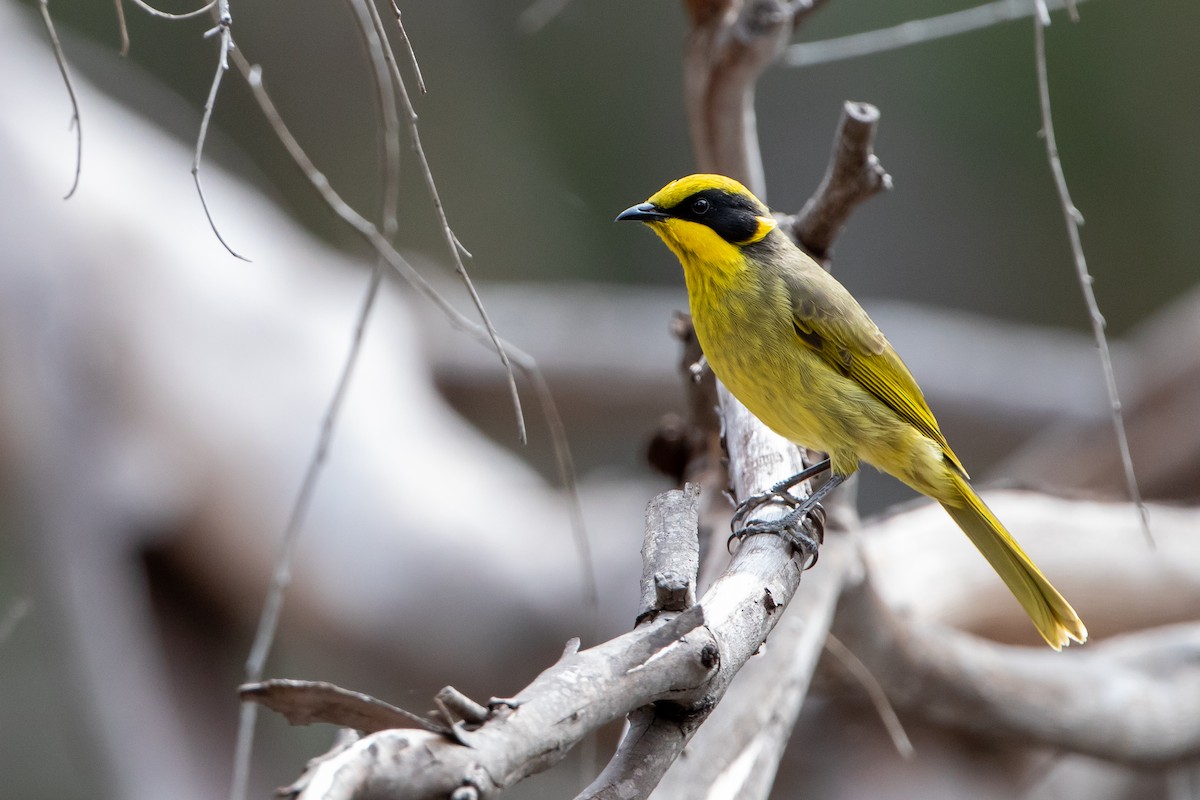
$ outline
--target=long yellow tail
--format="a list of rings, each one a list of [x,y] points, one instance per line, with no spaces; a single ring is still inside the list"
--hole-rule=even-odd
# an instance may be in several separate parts
[[[1088,638],[1086,628],[1074,610],[1024,552],[969,484],[958,473],[953,473],[955,487],[962,499],[960,503],[942,499],[941,504],[984,556],[1020,603],[1048,644],[1057,651],[1072,640],[1082,643]]]

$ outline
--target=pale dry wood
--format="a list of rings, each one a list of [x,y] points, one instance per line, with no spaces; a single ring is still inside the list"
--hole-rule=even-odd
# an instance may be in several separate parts
[[[489,703],[490,718],[479,727],[456,725],[457,741],[423,731],[393,730],[370,735],[331,759],[313,765],[295,794],[300,798],[320,798],[324,800],[379,795],[398,799],[446,797],[459,786],[472,785],[485,796],[556,763],[589,732],[637,707],[663,699],[685,697],[721,671],[720,646],[699,605],[676,616],[665,617],[589,650],[569,652],[514,697]]]
[[[646,534],[643,539],[642,560],[641,600],[637,620],[639,624],[645,620],[652,619],[662,611],[682,611],[696,603],[696,581],[699,563],[698,522],[698,505],[700,486],[688,483],[683,489],[666,492],[655,497],[646,508]]]
[[[801,243],[809,253],[819,260],[827,260],[833,245],[854,209],[875,194],[892,188],[892,179],[873,152],[873,141],[880,118],[880,111],[872,104],[847,101],[843,107],[828,168],[818,189],[797,215],[782,219],[781,223],[795,241]]]
[[[988,493],[988,502],[1018,535],[1033,557],[1073,601],[1098,635],[1089,645],[1059,655],[1039,646],[1019,608],[938,507],[926,503],[870,525],[864,531],[865,552],[875,580],[846,587],[832,632],[871,670],[901,711],[983,737],[1076,753],[1140,767],[1160,767],[1200,756],[1200,581],[1200,510],[1157,506],[1151,508],[1160,545],[1156,551],[1128,545],[1138,526],[1131,505],[1055,498],[1029,491]],[[1014,647],[981,637],[985,633],[1002,641],[1029,643],[1030,647]],[[1108,574],[1103,584],[1089,576]]]
[[[659,731],[682,730],[684,739],[668,752],[677,753],[699,721],[716,705],[741,667],[753,655],[780,618],[800,582],[801,566],[778,537],[754,537],[742,545],[726,573],[717,579],[698,604],[676,615],[664,614],[632,632],[588,650],[565,653],[563,658],[512,699],[492,702],[490,719],[473,731],[456,725],[455,736],[466,745],[409,731],[388,731],[370,736],[330,760],[315,765],[298,797],[345,798],[356,792],[386,792],[395,797],[436,797],[466,783],[486,795],[553,764],[586,734],[613,719],[653,703],[670,710],[671,724]],[[657,776],[648,776],[639,783],[644,797],[657,782]],[[662,756],[662,769],[674,756]],[[384,757],[387,769],[377,770]]]

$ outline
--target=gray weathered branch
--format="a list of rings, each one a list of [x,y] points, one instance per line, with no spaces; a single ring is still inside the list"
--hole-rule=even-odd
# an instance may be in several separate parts
[[[798,214],[783,220],[783,227],[816,258],[823,261],[827,259],[834,242],[853,211],[857,206],[874,195],[892,187],[892,180],[873,152],[873,142],[880,115],[876,107],[867,103],[847,101],[844,105],[827,171],[818,189]]]
[[[488,720],[479,726],[455,725],[454,738],[423,730],[395,729],[372,734],[313,766],[292,789],[292,797],[338,800],[367,796],[386,796],[390,798],[444,798],[463,786],[472,786],[480,796],[490,796],[525,777],[552,766],[589,732],[637,707],[672,697],[684,697],[720,672],[720,643],[705,625],[704,612],[698,606],[671,618],[666,617],[591,649],[567,653],[513,698],[490,702]]]
[[[1008,619],[1022,635],[1028,627],[1021,612],[969,546],[955,547],[956,529],[933,504],[912,509],[865,530],[867,562],[886,566],[888,575],[846,586],[833,627],[834,634],[870,669],[897,708],[939,724],[987,737],[1082,754],[1139,767],[1162,767],[1200,756],[1200,624],[1195,623],[1195,609],[1200,606],[1200,511],[1159,506],[1152,509],[1159,546],[1155,551],[1137,545],[1138,520],[1133,505],[1064,500],[1027,492],[989,493],[989,502],[1017,531],[1048,534],[1028,540],[1039,564],[1068,589],[1086,619],[1096,610],[1110,637],[1062,655],[1040,647],[1010,647],[937,624],[937,619],[1004,632],[1008,627],[996,617]],[[1103,572],[1111,576],[1102,584],[1092,580],[1069,581]],[[993,602],[968,602],[990,591],[997,592]],[[1170,594],[1175,608],[1162,608],[1161,597]],[[902,618],[895,608],[910,608],[911,614]],[[936,561],[921,556],[937,552]]]
[[[787,545],[777,537],[753,537],[740,548],[728,570],[705,594],[699,604],[675,616],[665,613],[632,632],[585,651],[569,653],[511,700],[491,703],[489,719],[476,728],[455,725],[456,741],[422,731],[394,730],[374,734],[317,764],[294,789],[297,797],[330,800],[377,793],[396,798],[442,797],[462,785],[471,785],[484,797],[555,763],[588,732],[635,709],[655,704],[672,715],[672,725],[689,737],[696,723],[718,702],[739,669],[754,654],[779,619],[799,584],[801,567],[786,551]],[[650,536],[660,536],[661,526],[648,526]],[[661,547],[647,547],[647,552],[663,552]],[[656,781],[645,783],[647,794]]]

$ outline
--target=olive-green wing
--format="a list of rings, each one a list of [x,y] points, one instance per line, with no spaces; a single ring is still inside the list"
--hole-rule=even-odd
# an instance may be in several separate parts
[[[946,441],[914,378],[882,333],[858,303],[835,279],[814,263],[798,274],[785,271],[784,276],[792,301],[794,326],[799,342],[820,355],[831,367],[855,381],[925,435],[939,444],[948,458],[965,476],[966,472]]]

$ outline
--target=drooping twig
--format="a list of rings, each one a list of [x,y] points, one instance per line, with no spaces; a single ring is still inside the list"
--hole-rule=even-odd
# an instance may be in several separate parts
[[[119,56],[124,57],[128,56],[130,45],[130,40],[122,0],[114,0],[115,13],[117,18],[120,40]]]
[[[414,76],[416,80],[418,89],[422,94],[426,94],[427,92],[422,73],[412,44],[403,25],[401,17],[401,11],[396,0],[392,0],[392,7],[402,42],[409,57],[410,65],[413,70]]]
[[[234,64],[242,74],[277,137],[330,209],[361,236],[400,276],[438,309],[453,327],[470,335],[479,341],[491,345],[491,336],[485,328],[462,314],[441,295],[388,241],[378,228],[351,207],[332,187],[327,179],[316,167],[287,127],[263,86],[260,68],[251,66],[239,50],[230,54]],[[512,361],[532,384],[550,431],[558,471],[567,495],[572,531],[581,555],[585,608],[595,608],[598,594],[573,464],[561,416],[545,378],[533,357],[513,344],[501,339]]]
[[[234,250],[222,236],[211,213],[201,182],[200,173],[201,160],[209,123],[211,119],[222,78],[229,66],[229,55],[234,46],[231,32],[232,20],[227,0],[217,0],[216,10],[217,26],[211,29],[205,34],[206,39],[217,34],[220,48],[217,66],[209,94],[206,100],[198,135],[191,172],[206,217],[215,236],[231,255],[244,261],[250,261]]]
[[[792,44],[785,50],[782,60],[787,66],[803,67],[880,53],[989,27],[1004,22],[1028,17],[1037,12],[1032,0],[996,0],[979,6],[934,17],[906,22],[887,28],[818,41]],[[1073,5],[1067,0],[1046,0],[1047,9],[1058,10]]]
[[[73,196],[79,184],[81,172],[82,150],[82,137],[81,122],[78,103],[64,53],[58,36],[48,9],[48,0],[39,0],[39,9],[53,48],[56,60],[68,94],[72,108],[71,126],[76,132],[76,162],[73,183],[63,199],[68,199]]]
[[[267,657],[274,641],[290,576],[290,566],[303,522],[306,518],[332,443],[336,425],[361,351],[367,325],[381,285],[385,263],[381,256],[371,272],[366,291],[355,320],[350,346],[321,422],[316,442],[282,536],[270,584],[246,666],[244,679],[247,686],[261,681]],[[390,241],[398,228],[397,207],[400,175],[399,124],[396,101],[384,53],[385,49],[378,33],[378,19],[373,20],[367,6],[374,6],[361,0],[350,0],[367,55],[374,68],[374,81],[379,108],[383,173],[381,223],[385,238]],[[258,707],[244,699],[238,732],[230,797],[239,800],[246,796]]]
[[[457,238],[451,228],[426,155],[421,142],[417,115],[403,79],[398,77],[397,87],[405,115],[405,122],[408,127],[412,146],[429,193],[443,236],[456,271],[464,285],[505,370],[511,400],[516,417],[519,441],[525,443],[527,439],[525,422],[512,365],[506,348],[493,325],[474,284],[464,265]]]
[[[1062,209],[1078,280],[1088,314],[1104,377],[1114,431],[1120,452],[1129,497],[1137,509],[1144,539],[1150,547],[1154,547],[1154,539],[1150,529],[1147,510],[1139,489],[1130,451],[1122,407],[1105,330],[1106,324],[1095,296],[1094,279],[1089,272],[1079,230],[1084,221],[1082,215],[1072,201],[1059,155],[1053,127],[1045,49],[1045,28],[1049,23],[1049,13],[1043,0],[1035,0],[1040,12],[1034,16],[1035,53],[1042,131],[1049,163]]]
[[[571,531],[580,560],[581,594],[585,613],[584,634],[591,641],[598,624],[599,606],[599,592],[594,560],[584,521],[574,464],[567,438],[567,433],[545,377],[531,359],[526,358],[525,363],[518,365],[531,383],[547,424],[560,482],[566,495]],[[407,109],[411,115],[412,109],[399,68],[393,57],[386,31],[373,4],[368,4],[394,83],[407,105]],[[409,56],[420,91],[425,92],[424,82],[412,45],[402,24],[398,6],[393,2],[397,25]],[[472,257],[449,226],[445,225],[443,230],[451,237],[454,246],[463,257]],[[500,340],[509,354],[515,358],[512,346]],[[515,390],[510,369],[507,376],[510,381],[510,391]],[[523,427],[523,417],[518,404],[517,411],[520,423]],[[416,142],[415,114],[412,134]],[[495,336],[495,331],[487,331],[490,340]],[[433,181],[430,174],[426,180]],[[469,281],[464,271],[463,278]]]
[[[408,283],[437,308],[451,325],[481,341],[490,343],[490,334],[483,326],[466,317],[436,291],[430,283],[390,244],[377,227],[351,207],[331,186],[325,175],[319,171],[288,129],[262,84],[261,68],[251,65],[238,50],[231,52],[232,61],[242,74],[273,130],[290,155],[330,209],[354,230]],[[537,370],[535,359],[509,342],[502,340],[506,350],[512,357],[512,362],[527,373]]]
[[[880,682],[859,658],[835,636],[830,632],[825,641],[826,651],[833,655],[846,670],[859,684],[867,694],[894,746],[903,759],[910,760],[915,756],[915,750],[896,712]]]
[[[567,437],[567,431],[545,376],[531,358],[509,346],[509,352],[531,383],[548,426],[558,474],[566,497],[572,535],[580,560],[581,598],[585,612],[584,631],[589,641],[593,638],[599,623],[599,592],[594,559],[583,515],[577,476]]]

